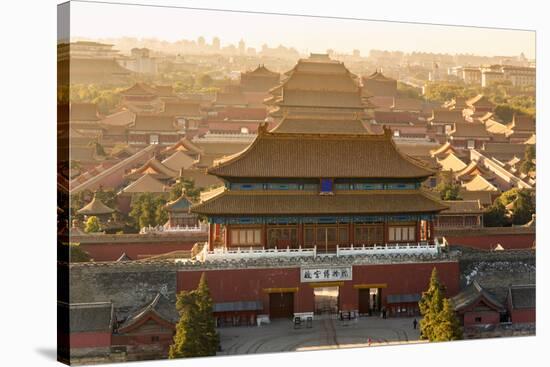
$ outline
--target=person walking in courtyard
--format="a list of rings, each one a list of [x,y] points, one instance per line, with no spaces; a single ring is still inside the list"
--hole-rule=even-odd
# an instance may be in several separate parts
[[[413,321],[413,329],[416,329],[417,327],[418,321],[417,323],[416,317]]]

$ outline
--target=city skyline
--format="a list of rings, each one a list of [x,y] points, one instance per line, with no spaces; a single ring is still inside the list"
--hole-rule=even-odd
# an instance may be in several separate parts
[[[425,52],[455,54],[473,54],[483,56],[513,56],[523,54],[530,59],[535,59],[535,32],[531,31],[405,23],[378,21],[300,16],[287,17],[282,28],[281,21],[283,15],[236,12],[225,13],[215,10],[201,10],[182,8],[173,8],[174,12],[162,13],[163,22],[151,22],[151,19],[157,19],[165,8],[160,7],[113,4],[101,4],[73,2],[71,12],[78,21],[70,26],[74,38],[98,39],[132,37],[141,39],[154,38],[170,42],[174,42],[182,39],[195,40],[202,35],[209,44],[215,36],[220,38],[222,47],[231,44],[237,44],[243,38],[247,46],[260,50],[264,43],[273,48],[282,45],[295,48],[302,54],[311,52],[320,53],[332,48],[338,53],[350,54],[357,48],[362,55],[367,55],[372,49],[405,52]],[[122,14],[133,21],[126,24],[121,24]],[[214,16],[223,16],[223,22],[211,22]],[[181,27],[181,18],[186,20],[185,26]],[[210,24],[205,31],[204,23]],[[410,42],[412,37],[418,42]],[[103,26],[97,27],[99,21]]]

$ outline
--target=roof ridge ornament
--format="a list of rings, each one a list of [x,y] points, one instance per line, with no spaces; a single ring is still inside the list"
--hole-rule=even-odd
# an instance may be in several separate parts
[[[261,136],[266,135],[267,133],[268,127],[268,123],[264,121],[262,122],[261,122],[258,128],[258,135]]]
[[[391,138],[392,136],[392,131],[390,127],[384,126],[383,127],[384,136],[387,138]]]

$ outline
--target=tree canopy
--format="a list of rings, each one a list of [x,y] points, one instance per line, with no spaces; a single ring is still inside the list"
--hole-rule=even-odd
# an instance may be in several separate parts
[[[484,226],[489,227],[501,227],[509,225],[508,219],[506,215],[506,210],[505,206],[498,197],[489,208],[484,212],[483,216],[483,220]]]
[[[180,315],[180,319],[176,327],[176,334],[174,337],[174,343],[170,346],[169,353],[169,358],[173,359],[176,358],[211,356],[215,355],[219,344],[219,337],[215,328],[215,321],[213,315],[213,305],[205,275],[203,272],[198,287],[192,291],[183,291],[178,295],[176,306]]]
[[[203,87],[211,87],[213,83],[213,80],[211,76],[207,74],[202,74],[198,79],[198,84]]]
[[[420,322],[420,335],[421,339],[425,339],[432,340],[433,338],[436,319],[437,314],[443,309],[443,290],[437,274],[437,269],[434,267],[431,274],[428,289],[422,293],[422,297],[419,303],[419,310],[423,317],[423,318]]]
[[[459,340],[463,339],[462,329],[459,322],[457,317],[453,309],[451,302],[448,298],[443,299],[443,303],[441,311],[435,318],[434,326],[433,331],[433,340],[429,341],[446,341]]]
[[[480,94],[485,95],[490,101],[496,105],[495,114],[498,118],[505,122],[509,122],[514,113],[520,113],[534,117],[536,116],[535,99],[533,87],[523,86],[514,86],[508,81],[501,81],[482,88],[481,85],[467,85],[463,83],[437,82],[428,82],[425,89],[425,98],[430,101],[435,102],[442,103],[453,98],[461,97],[464,98],[470,98]]]
[[[83,102],[96,104],[100,113],[107,114],[114,110],[120,101],[120,93],[124,88],[116,88],[94,84],[72,84],[70,88],[70,102]]]
[[[177,183],[172,186],[170,193],[170,200],[175,200],[179,198],[183,192],[189,198],[194,201],[198,201],[200,196],[201,189],[196,187],[193,179],[180,178]]]
[[[520,167],[520,172],[527,174],[532,171],[536,171],[536,166],[533,160],[536,159],[536,149],[534,145],[528,145],[525,150],[523,161]]]
[[[165,208],[166,200],[164,197],[150,193],[142,193],[133,196],[129,215],[134,221],[135,226],[138,230],[144,227],[164,225],[168,219],[168,215]]]
[[[459,190],[460,192],[460,185],[453,180],[453,176],[452,171],[447,175],[440,175],[441,179],[440,183],[437,185],[436,190],[439,192],[441,200],[460,200]]]
[[[531,220],[532,216],[535,212],[536,208],[535,198],[531,190],[523,189],[518,191],[517,190],[517,195],[513,205],[512,214],[512,223],[516,225],[520,225],[525,224]]]
[[[422,297],[419,303],[419,308],[423,318],[420,322],[420,335],[421,339],[432,341],[445,341],[462,339],[462,330],[451,303],[449,299],[445,297],[445,288],[440,282],[436,268],[434,267],[431,274],[428,289],[422,293]]]
[[[99,232],[101,231],[101,227],[99,219],[95,216],[91,216],[86,220],[85,231],[87,233],[94,233]]]
[[[68,248],[70,257],[70,262],[87,262],[91,260],[91,258],[89,254],[81,248],[79,243],[69,243],[67,244]]]

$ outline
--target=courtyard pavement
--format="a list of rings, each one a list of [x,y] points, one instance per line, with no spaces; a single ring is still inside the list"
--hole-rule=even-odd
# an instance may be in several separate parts
[[[270,324],[257,327],[228,327],[218,329],[222,348],[218,355],[231,355],[313,350],[361,347],[369,346],[369,337],[371,346],[395,344],[420,343],[418,329],[413,329],[413,318],[393,318],[383,319],[379,317],[363,317],[354,321],[342,321],[331,318],[326,318],[313,320],[312,328],[306,328],[304,324],[302,328],[296,329],[290,320],[273,320]]]

